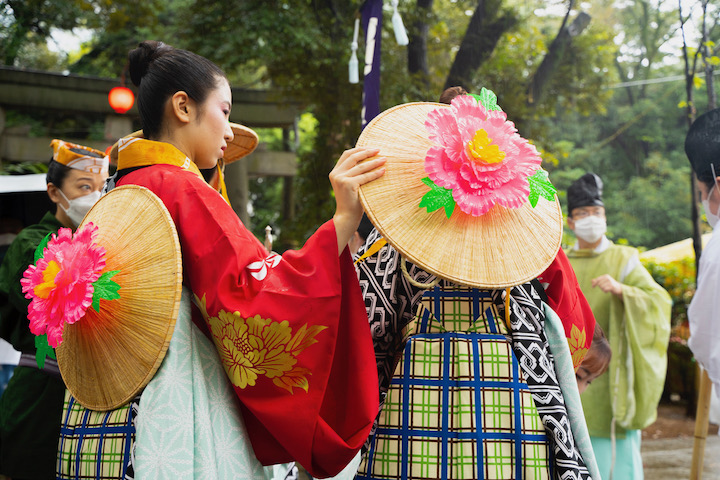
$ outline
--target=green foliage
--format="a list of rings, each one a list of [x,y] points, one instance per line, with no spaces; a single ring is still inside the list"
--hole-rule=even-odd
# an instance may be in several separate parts
[[[452,194],[452,189],[439,186],[432,180],[428,177],[424,177],[421,181],[431,188],[422,198],[419,204],[419,208],[426,208],[429,213],[433,212],[443,207],[447,218],[450,218],[455,208],[456,204]]]
[[[682,146],[687,126],[685,112],[677,107],[685,100],[682,82],[608,88],[622,81],[677,75],[681,70],[667,44],[677,29],[677,13],[671,0],[575,3],[577,9],[587,9],[592,18],[589,25],[566,49],[538,104],[527,104],[527,87],[561,26],[563,1],[497,0],[498,10],[512,10],[520,21],[503,35],[489,59],[474,73],[468,89],[477,94],[483,86],[495,91],[499,104],[525,137],[539,149],[562,204],[568,184],[584,173],[592,170],[604,179],[610,231],[613,237],[650,248],[689,236],[689,174]],[[75,73],[116,77],[123,71],[128,51],[143,39],[154,38],[203,54],[223,67],[234,86],[266,89],[302,102],[313,125],[300,131],[299,174],[294,182],[296,216],[292,219],[282,217],[282,179],[255,179],[251,184],[254,233],[262,238],[265,224],[272,225],[282,244],[300,244],[319,224],[332,216],[334,205],[327,175],[344,149],[353,146],[360,131],[359,117],[362,86],[347,83],[347,68],[354,21],[362,1],[244,0],[229,4],[215,0],[150,0],[140,3],[128,0],[28,0],[23,6],[36,16],[42,14],[43,29],[27,30],[31,16],[14,16],[15,0],[0,0],[0,53],[6,56],[11,46],[5,39],[19,38],[25,46],[18,58],[28,64],[60,69],[68,59],[53,59],[41,46],[48,25],[60,28],[84,27],[96,29],[96,34],[68,68]],[[403,102],[437,100],[478,0],[434,0],[431,11],[419,10],[415,1],[400,2],[400,12],[411,37],[418,33],[419,22],[426,22],[429,77],[407,73],[407,47],[397,46],[390,25],[390,10],[387,4],[383,30],[381,110]],[[81,131],[99,136],[98,118],[74,119],[22,113],[33,135],[68,136]],[[260,132],[263,140],[276,150],[283,141],[277,130]],[[701,113],[706,103],[703,94],[693,101]],[[16,35],[26,27],[25,37]]]
[[[28,162],[21,162],[17,163],[6,163],[0,164],[0,175],[34,174],[47,173],[48,168],[46,164],[42,163]]]
[[[672,312],[672,323],[673,327],[683,326],[687,324],[687,310],[695,292],[696,285],[695,280],[696,276],[695,263],[695,259],[690,257],[668,263],[658,263],[648,260],[641,261],[651,274],[657,283],[664,287],[670,295],[673,301]]]

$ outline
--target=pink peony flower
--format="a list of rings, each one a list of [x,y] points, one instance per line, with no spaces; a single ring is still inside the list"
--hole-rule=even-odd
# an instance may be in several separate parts
[[[92,303],[94,291],[93,283],[99,278],[105,265],[105,249],[93,243],[93,237],[98,228],[91,223],[73,233],[69,228],[61,228],[57,234],[53,234],[36,265],[30,265],[24,273],[21,283],[24,296],[31,300],[28,310],[31,332],[36,335],[47,334],[49,346],[56,347],[61,343],[65,323],[74,323],[84,316],[87,309]]]
[[[508,121],[505,113],[498,110],[488,110],[473,97],[468,95],[460,95],[453,100],[450,108],[438,109],[430,112],[425,124],[430,140],[437,144],[428,151],[425,161],[425,170],[430,178],[438,185],[452,190],[452,197],[462,211],[473,216],[483,215],[496,204],[509,208],[518,208],[527,202],[530,191],[527,177],[532,175],[540,168],[541,160],[536,148],[518,134],[513,122]]]

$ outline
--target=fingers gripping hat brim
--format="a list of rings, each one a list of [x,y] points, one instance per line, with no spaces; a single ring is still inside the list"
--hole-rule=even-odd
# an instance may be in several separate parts
[[[358,139],[357,146],[380,148],[380,154],[387,159],[384,176],[360,187],[360,196],[365,212],[389,243],[414,264],[440,277],[460,284],[483,288],[501,288],[521,284],[534,278],[549,266],[559,249],[562,235],[562,215],[557,198],[552,201],[541,198],[534,209],[528,202],[516,210],[496,205],[484,215],[472,216],[456,210],[448,220],[442,208],[431,213],[418,207],[429,188],[420,180],[427,176],[424,167],[425,156],[432,145],[424,124],[431,111],[450,106],[436,103],[411,103],[394,107],[382,113],[367,125]]]

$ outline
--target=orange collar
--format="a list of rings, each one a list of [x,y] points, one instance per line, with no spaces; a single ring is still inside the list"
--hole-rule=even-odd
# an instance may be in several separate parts
[[[137,138],[128,137],[119,140],[118,145],[118,170],[136,167],[140,167],[158,164],[165,164],[174,165],[193,172],[202,178],[201,173],[196,164],[174,146],[165,142],[160,142]]]

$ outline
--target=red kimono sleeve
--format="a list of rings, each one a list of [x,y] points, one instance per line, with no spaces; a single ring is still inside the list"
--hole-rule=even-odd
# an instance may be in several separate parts
[[[333,221],[326,223],[309,239],[301,250],[288,252],[283,255],[269,254],[262,245],[242,224],[230,206],[198,176],[174,166],[154,165],[126,174],[119,183],[146,186],[163,201],[176,225],[182,249],[185,284],[192,290],[228,376],[240,401],[243,415],[256,456],[265,465],[291,461],[299,461],[313,476],[325,477],[337,474],[355,455],[367,437],[378,410],[377,377],[373,347],[361,292],[348,248],[339,256]]]
[[[538,278],[544,288],[549,300],[549,305],[559,316],[563,324],[575,368],[578,367],[591,345],[595,324],[595,319],[591,309],[579,286],[575,273],[564,251],[560,249],[551,264]]]

